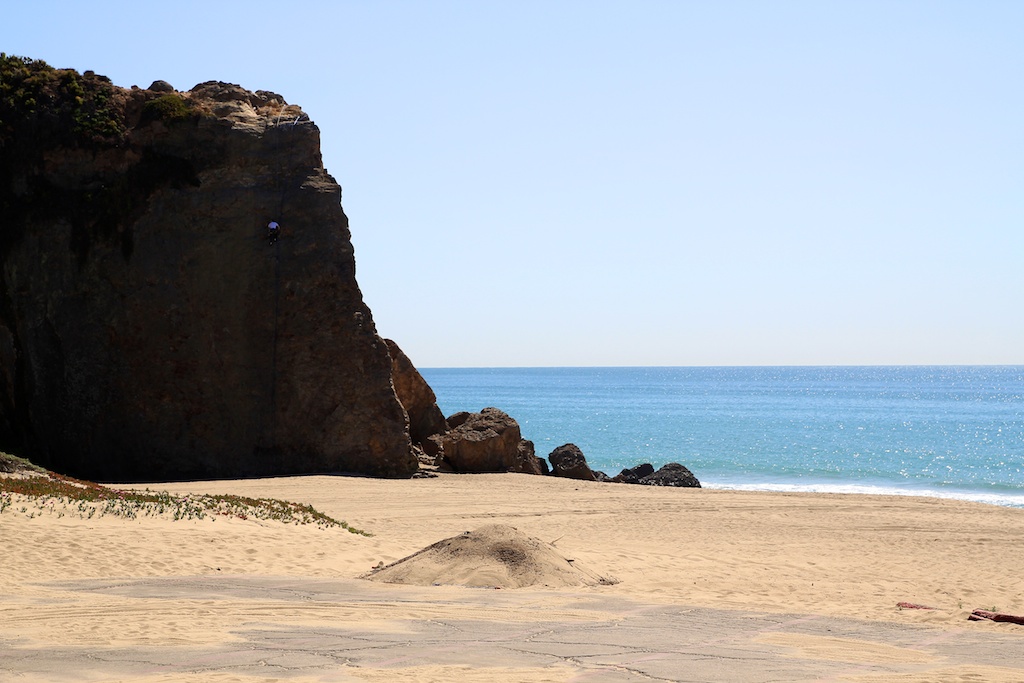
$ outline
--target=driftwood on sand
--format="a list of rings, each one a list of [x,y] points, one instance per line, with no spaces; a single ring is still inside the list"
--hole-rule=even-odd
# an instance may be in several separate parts
[[[975,609],[967,618],[972,621],[985,621],[1004,622],[1024,625],[1024,616],[1019,616],[979,609]]]

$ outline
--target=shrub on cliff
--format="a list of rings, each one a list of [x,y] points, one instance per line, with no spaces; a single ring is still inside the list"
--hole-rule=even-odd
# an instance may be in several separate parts
[[[69,218],[73,233],[72,246],[80,258],[84,258],[93,243],[101,238],[119,241],[126,261],[134,249],[130,224],[153,189],[165,185],[196,185],[196,170],[189,160],[170,157],[145,149],[130,172],[98,168],[86,182],[76,187],[54,182],[52,178],[32,174],[31,170],[40,166],[45,155],[57,150],[92,149],[124,146],[130,139],[125,114],[126,94],[104,77],[87,70],[83,75],[71,69],[55,69],[43,61],[0,53],[0,213],[8,219],[0,229],[0,254],[5,254],[20,238],[23,226],[33,217],[62,216]],[[180,96],[168,93],[143,104],[142,120],[176,121],[191,118],[195,112]]]
[[[194,115],[194,111],[189,106],[184,99],[175,94],[166,94],[144,103],[142,114],[142,121],[149,121],[158,120],[167,121],[184,120]]]
[[[113,99],[114,88],[107,78],[87,72],[84,76],[71,69],[55,69],[43,61],[0,53],[0,148],[7,148],[21,140],[26,140],[34,147],[59,145],[82,145],[120,140],[125,134],[123,118]]]

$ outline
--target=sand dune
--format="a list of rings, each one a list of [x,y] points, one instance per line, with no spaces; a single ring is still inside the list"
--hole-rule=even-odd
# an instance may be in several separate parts
[[[413,554],[388,565],[375,568],[361,577],[374,581],[425,586],[454,585],[470,587],[502,588],[591,586],[616,583],[614,579],[597,575],[573,559],[564,557],[550,544],[529,536],[514,527],[504,524],[487,524],[472,530],[437,542]]]

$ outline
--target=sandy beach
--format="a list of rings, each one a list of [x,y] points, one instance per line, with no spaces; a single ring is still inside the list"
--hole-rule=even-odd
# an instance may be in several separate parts
[[[602,484],[511,474],[507,475],[442,475],[433,479],[392,480],[321,476],[148,485],[154,490],[270,497],[306,503],[371,535],[235,517],[182,521],[151,517],[82,519],[62,511],[21,510],[17,500],[1,514],[0,679],[24,681],[641,681],[1024,681],[1024,626],[966,620],[974,608],[1024,615],[1023,510],[931,498],[717,491]],[[509,524],[615,583],[608,585],[503,589],[444,585],[412,586],[369,582],[358,577],[440,540],[492,523]],[[900,609],[901,601],[934,609]]]

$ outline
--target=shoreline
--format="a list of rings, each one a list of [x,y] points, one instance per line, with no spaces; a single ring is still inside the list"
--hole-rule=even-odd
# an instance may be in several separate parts
[[[599,368],[488,370],[460,369],[441,371],[422,370],[444,413],[496,404],[515,418],[541,457],[568,440],[580,447],[590,467],[611,475],[648,461],[656,469],[670,460],[688,467],[704,486],[892,493],[931,491],[936,495],[1024,507],[1024,472],[1020,468],[1022,438],[1019,401],[1024,385],[1019,366],[881,366],[723,367]]]
[[[754,492],[758,491],[796,493],[818,493],[873,496],[902,496],[914,498],[937,498],[947,500],[956,500],[1016,509],[1024,509],[1024,492],[1016,493],[990,493],[958,488],[938,489],[923,486],[918,489],[878,484],[855,483],[843,484],[830,483],[796,484],[778,482],[763,484],[723,483],[701,481],[702,487],[713,490],[745,491]]]
[[[153,517],[80,519],[45,514],[31,519],[10,509],[0,514],[0,538],[19,551],[3,554],[0,569],[10,579],[1,596],[0,642],[32,663],[65,646],[129,652],[159,646],[180,648],[184,659],[204,648],[219,651],[254,633],[358,629],[364,642],[383,647],[397,636],[465,619],[512,634],[536,621],[594,622],[593,637],[616,624],[634,624],[645,633],[666,633],[666,657],[683,657],[667,643],[701,614],[703,638],[725,634],[751,651],[772,650],[770,663],[789,666],[796,650],[809,670],[867,641],[906,644],[897,654],[864,645],[859,654],[871,668],[899,675],[928,671],[936,676],[905,680],[959,680],[936,675],[956,662],[990,681],[1024,680],[1023,642],[1024,626],[967,622],[968,613],[977,608],[1024,614],[1024,589],[1018,577],[1024,554],[1017,541],[1024,530],[1024,510],[955,500],[906,496],[687,489],[607,484],[516,474],[443,474],[435,478],[403,480],[318,476],[171,483],[117,487],[283,499],[307,505],[374,535],[360,536],[341,530],[236,518],[177,522]],[[387,565],[435,542],[490,523],[507,523],[619,583],[572,590],[538,587],[497,591],[448,586],[421,587],[376,585],[356,579],[381,562]],[[459,660],[484,680],[573,680],[587,659],[522,669],[516,640],[481,660]],[[440,647],[417,654],[416,662],[382,664],[368,655],[333,678],[318,675],[300,680],[378,680],[401,673],[403,681],[443,680],[437,667],[456,656]],[[1011,644],[970,662],[965,643],[976,637]],[[739,645],[702,645],[701,657],[730,659]],[[302,590],[327,593],[296,604],[293,595]],[[261,681],[267,677],[246,669],[236,680]],[[54,680],[53,670],[34,678],[24,669],[28,681]],[[169,674],[164,678],[126,676],[116,680],[176,680]],[[900,601],[928,606],[932,610],[900,609]],[[664,616],[642,626],[635,619],[644,614]],[[762,680],[751,674],[707,680]],[[369,599],[373,608],[351,606]],[[741,626],[762,624],[749,633]]]

